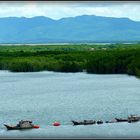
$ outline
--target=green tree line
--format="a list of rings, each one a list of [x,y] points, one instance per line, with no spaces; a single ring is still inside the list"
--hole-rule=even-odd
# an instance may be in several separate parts
[[[140,77],[140,49],[139,47],[130,49],[132,48],[126,47],[128,48],[122,49],[118,49],[120,48],[114,49],[105,50],[89,51],[62,51],[64,50],[56,51],[37,51],[33,52],[29,51],[17,51],[9,52],[11,51],[5,52],[0,51],[0,70],[9,70],[13,72],[31,72],[42,71],[46,70],[60,72],[79,72],[86,71],[87,73],[100,74],[125,74],[134,75]]]

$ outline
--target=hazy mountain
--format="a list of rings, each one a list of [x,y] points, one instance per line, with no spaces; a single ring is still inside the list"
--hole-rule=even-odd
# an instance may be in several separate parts
[[[54,20],[50,18],[41,16],[31,18],[19,17],[21,18],[16,17],[12,17],[0,18],[0,43],[38,43],[59,42],[102,42],[123,41],[139,41],[140,39],[140,22],[133,21],[127,18],[119,18],[105,17],[90,15],[82,15],[82,16],[63,18],[58,20]]]

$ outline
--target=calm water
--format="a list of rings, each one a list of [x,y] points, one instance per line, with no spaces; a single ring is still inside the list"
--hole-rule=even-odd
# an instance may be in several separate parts
[[[6,71],[0,71],[0,137],[11,137],[23,137],[25,138],[30,137],[35,138],[39,137],[46,138],[54,137],[59,138],[63,137],[68,138],[75,137],[73,138],[94,137],[140,137],[140,122],[130,124],[126,123],[106,124],[86,126],[73,126],[70,120],[76,120],[93,119],[97,120],[102,119],[103,121],[110,120],[116,117],[122,117],[126,118],[128,115],[133,114],[140,115],[140,80],[132,76],[122,75],[98,75],[82,73],[63,73],[47,72],[21,73],[13,73]],[[22,119],[28,119],[32,120],[35,124],[40,125],[40,129],[35,129],[22,131],[16,130],[11,131],[7,131],[3,124],[15,124]],[[59,121],[62,125],[58,127],[52,126],[52,122]]]

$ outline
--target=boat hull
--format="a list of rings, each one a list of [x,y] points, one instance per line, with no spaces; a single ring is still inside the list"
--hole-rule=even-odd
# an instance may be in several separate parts
[[[4,124],[4,125],[7,129],[8,130],[19,130],[28,129],[32,129],[33,127],[22,128],[17,126],[11,126]]]
[[[115,118],[117,122],[128,122],[128,119]]]
[[[73,123],[73,125],[91,125],[96,124],[96,121],[86,121],[80,122],[76,121],[72,121]]]

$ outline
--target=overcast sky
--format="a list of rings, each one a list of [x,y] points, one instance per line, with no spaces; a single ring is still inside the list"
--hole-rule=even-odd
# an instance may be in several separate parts
[[[22,1],[16,2],[18,1],[13,2],[3,1],[4,2],[0,2],[0,17],[24,17],[45,16],[55,19],[59,19],[65,17],[72,17],[80,15],[95,15],[99,16],[116,17],[127,17],[133,20],[140,21],[140,2],[132,2],[127,1],[121,2],[97,1],[86,1],[82,2],[78,1],[72,2],[64,1],[66,2],[59,1],[49,2],[45,1],[40,2],[34,1]]]

